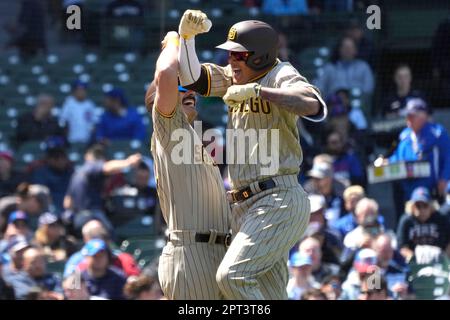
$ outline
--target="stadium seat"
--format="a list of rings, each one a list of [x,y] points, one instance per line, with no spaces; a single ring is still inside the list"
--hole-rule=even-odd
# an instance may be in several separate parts
[[[154,236],[156,233],[154,221],[152,216],[141,216],[133,219],[129,222],[122,226],[116,228],[115,233],[121,240],[133,237],[133,238],[138,237],[142,238],[144,237],[148,238]]]

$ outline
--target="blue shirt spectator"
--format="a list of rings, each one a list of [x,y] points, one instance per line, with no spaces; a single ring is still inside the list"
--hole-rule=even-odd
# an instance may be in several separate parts
[[[351,212],[346,214],[339,219],[334,223],[332,227],[336,230],[338,230],[342,237],[343,238],[350,232],[355,229],[358,225],[354,213]],[[378,215],[377,222],[382,226],[384,226],[384,218],[382,215]]]
[[[107,140],[144,140],[146,137],[146,131],[142,116],[137,111],[135,108],[127,107],[127,101],[123,92],[121,89],[116,88],[106,94],[105,103],[106,110],[96,128],[96,141]]]
[[[96,159],[92,161],[86,161],[73,175],[70,182],[67,194],[71,197],[71,208],[76,212],[83,210],[98,209],[102,208],[102,202],[101,193],[103,186],[104,179],[103,168],[105,161],[101,159]]]
[[[365,185],[365,176],[362,164],[356,155],[346,147],[346,143],[343,137],[340,133],[336,131],[329,134],[327,138],[327,150],[329,154],[333,156],[333,166],[334,174],[335,178],[346,181],[350,182],[352,184]]]
[[[88,290],[91,295],[101,297],[107,299],[120,300],[124,299],[123,288],[126,282],[126,278],[124,274],[111,265],[110,252],[105,241],[98,239],[92,239],[82,248],[82,255],[86,258],[87,264],[87,269],[81,273],[82,278],[86,281]]]
[[[73,168],[64,149],[62,148],[52,148],[47,150],[45,161],[43,165],[33,170],[31,176],[31,181],[32,183],[44,185],[48,187],[52,197],[56,212],[63,212],[63,201],[73,172]]]
[[[430,177],[423,178],[409,179],[402,182],[405,200],[411,196],[412,190],[420,186],[424,186],[430,190],[437,190],[440,195],[445,196],[446,187],[450,177],[450,140],[447,132],[443,126],[439,124],[430,122],[428,115],[428,109],[425,102],[420,99],[413,99],[408,102],[406,109],[408,127],[401,132],[398,145],[393,155],[389,158],[389,162],[410,161],[424,161],[428,162],[431,168],[431,173]]]
[[[344,37],[340,42],[336,53],[331,63],[326,64],[323,69],[323,73],[315,80],[315,84],[320,90],[322,94],[326,98],[335,92],[340,89],[347,89],[358,88],[366,95],[372,95],[374,88],[374,77],[371,69],[367,62],[362,60],[356,59],[357,53],[357,49],[354,40],[348,37]]]
[[[262,9],[263,13],[271,15],[275,15],[279,16],[284,15],[293,15],[308,14],[308,6],[306,0],[263,0]]]

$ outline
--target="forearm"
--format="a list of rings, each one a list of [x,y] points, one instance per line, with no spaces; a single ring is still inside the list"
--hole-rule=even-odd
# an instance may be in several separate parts
[[[286,110],[299,116],[312,116],[318,114],[320,110],[320,104],[311,87],[281,88],[274,88],[262,87],[260,91],[260,97],[264,100],[275,103],[278,106]]]
[[[201,74],[201,66],[195,50],[195,38],[187,40],[181,37],[180,42],[180,46],[178,54],[179,69],[179,73],[180,85],[185,86],[190,85],[194,83],[200,78]]]
[[[106,175],[110,175],[122,172],[124,169],[129,168],[131,164],[130,163],[128,159],[123,159],[125,160],[113,160],[105,162],[103,166],[103,173]]]
[[[178,71],[178,58],[177,60],[178,52],[178,44],[179,40],[175,38],[170,38],[164,45],[164,47],[160,54],[158,59],[156,65],[155,75],[156,85],[159,85],[159,82],[162,81],[167,80],[167,78],[174,78],[176,79]]]

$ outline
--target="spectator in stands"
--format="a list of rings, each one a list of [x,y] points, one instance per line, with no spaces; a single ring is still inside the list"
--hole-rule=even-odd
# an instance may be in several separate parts
[[[142,5],[139,1],[133,0],[114,0],[109,3],[106,8],[106,17],[113,17],[117,18],[122,17],[142,17],[144,13],[144,9]]]
[[[345,188],[345,184],[335,178],[334,179],[332,164],[325,162],[320,163],[314,163],[312,168],[307,174],[312,178],[305,183],[305,190],[311,194],[320,194],[324,196],[326,200],[328,209],[325,214],[327,221],[331,225],[339,218],[344,211],[342,195]]]
[[[73,167],[67,156],[66,150],[62,147],[55,147],[46,149],[46,154],[43,164],[32,171],[30,181],[33,183],[43,185],[49,188],[55,210],[58,213],[63,212],[63,202],[73,171]]]
[[[343,238],[351,231],[355,229],[358,225],[355,212],[356,205],[361,199],[365,197],[365,191],[361,186],[357,185],[353,185],[348,187],[344,190],[343,196],[345,209],[346,214],[337,220],[332,226],[334,229],[338,230]]]
[[[339,299],[342,300],[357,300],[361,292],[362,281],[368,276],[372,276],[377,269],[377,256],[374,250],[367,248],[361,250],[357,253],[353,263],[353,269],[349,273],[347,277],[342,286],[342,293]]]
[[[129,254],[113,248],[114,245],[108,232],[101,222],[97,220],[92,220],[83,225],[82,234],[84,243],[87,243],[91,240],[96,239],[100,239],[106,242],[111,249],[111,264],[124,272],[127,276],[138,275],[140,274],[140,270],[137,265],[133,257]],[[67,276],[71,274],[76,270],[81,271],[85,270],[87,266],[81,251],[78,251],[72,255],[65,265],[64,276]]]
[[[0,300],[15,300],[15,298],[14,289],[8,284],[7,284],[3,278],[3,274],[2,269],[3,269],[3,265],[7,265],[8,261],[3,254],[0,254]]]
[[[30,246],[30,244],[24,236],[19,236],[17,235],[6,240],[6,247],[2,250],[4,259],[5,258],[10,261],[2,265],[3,266],[2,270],[3,278],[7,283],[9,278],[13,276],[22,270],[23,266],[23,254]]]
[[[337,300],[340,296],[342,293],[342,289],[341,287],[342,285],[340,277],[337,275],[329,275],[323,279],[322,284],[321,291],[327,296],[327,300]]]
[[[334,177],[344,181],[348,181],[352,185],[356,184],[365,186],[365,176],[363,167],[361,162],[354,152],[347,147],[347,143],[343,136],[339,132],[335,131],[330,133],[327,138],[327,153],[333,157],[333,167]]]
[[[264,14],[280,16],[299,15],[304,15],[308,14],[308,4],[306,0],[262,0],[262,11]]]
[[[106,161],[106,157],[104,147],[100,145],[94,145],[86,151],[84,164],[78,169],[72,175],[66,195],[64,199],[64,207],[67,211],[65,218],[69,223],[73,223],[76,230],[80,230],[83,224],[89,219],[93,217],[101,220],[106,225],[111,228],[110,224],[103,212],[102,189],[105,177],[111,175],[122,172],[125,169],[133,167],[139,164],[141,160],[141,154],[134,154],[123,160],[116,160]]]
[[[389,234],[380,234],[373,242],[373,249],[377,255],[377,263],[381,275],[386,279],[389,290],[399,296],[404,296],[408,293],[407,277],[408,267],[405,260],[399,251],[395,250],[393,246],[394,239]]]
[[[437,81],[438,86],[437,91],[434,95],[433,105],[441,107],[448,107],[450,104],[450,62],[448,58],[450,55],[450,44],[448,40],[450,37],[450,15],[448,18],[441,22],[437,29],[433,38],[431,50],[431,59],[433,70],[433,76]]]
[[[16,130],[15,141],[16,145],[19,146],[25,142],[34,141],[41,141],[53,136],[64,136],[64,130],[59,124],[57,119],[51,113],[54,106],[54,101],[53,97],[47,94],[42,94],[38,96],[36,105],[32,111],[25,113],[18,118],[18,122]]]
[[[403,197],[405,201],[409,199],[413,190],[419,186],[423,186],[431,190],[437,191],[438,196],[444,197],[446,193],[447,184],[450,180],[450,139],[446,130],[441,124],[431,122],[429,119],[428,108],[425,102],[420,99],[412,99],[408,101],[406,108],[406,119],[407,127],[400,133],[398,145],[393,154],[386,162],[391,163],[402,161],[424,161],[429,163],[431,171],[430,177],[424,178],[409,179],[402,181]]]
[[[57,299],[62,299],[62,292],[59,281],[54,275],[47,273],[46,268],[46,263],[44,255],[39,249],[30,247],[20,249],[22,257],[21,267],[15,271],[11,272],[13,270],[8,270],[5,280],[14,288],[16,298],[20,300],[27,299],[29,294],[37,287],[44,291],[48,297],[53,296]]]
[[[287,286],[288,296],[288,300],[300,300],[303,293],[307,290],[313,288],[319,288],[320,285],[315,281],[312,275],[312,261],[311,257],[299,252],[295,252],[289,260],[289,266],[291,271],[292,277],[289,281]]]
[[[7,220],[11,213],[17,210],[23,211],[32,217],[36,217],[41,213],[49,210],[51,200],[49,191],[47,187],[40,185],[23,183],[18,186],[16,195],[7,196],[0,199],[0,214],[1,218],[0,233],[5,232]]]
[[[370,275],[365,275],[361,282],[360,293],[357,300],[391,300],[388,296],[388,289],[386,280],[382,277],[379,278],[378,283],[374,283],[374,282]]]
[[[39,217],[39,227],[36,231],[34,237],[34,243],[35,243],[44,250],[43,251],[46,256],[48,261],[64,261],[70,257],[77,249],[76,239],[71,236],[67,235],[64,227],[59,218],[54,213],[46,212]]]
[[[41,51],[47,51],[46,38],[46,8],[43,2],[39,0],[22,0],[20,9],[16,23],[7,27],[7,31],[12,35],[8,46],[18,47],[21,57],[26,60],[33,57]]]
[[[300,300],[327,300],[327,296],[319,289],[315,288],[313,288],[305,291],[302,295]]]
[[[46,265],[46,261],[45,256],[42,250],[37,248],[32,247],[25,250],[23,257],[23,270],[25,273],[25,277],[21,277],[18,279],[21,283],[26,282],[30,280],[36,284],[42,290],[48,293],[49,292],[53,294],[58,296],[58,300],[62,300],[62,290],[60,280],[53,274],[47,272]]]
[[[1,151],[0,154],[0,198],[14,194],[17,187],[24,179],[23,175],[19,171],[14,170],[13,166],[14,162],[13,155],[10,151]]]
[[[105,242],[99,239],[93,239],[86,243],[81,252],[85,258],[87,263],[87,269],[81,272],[81,277],[85,279],[87,286],[90,295],[98,296],[106,299],[115,300],[120,300],[124,299],[123,291],[126,281],[125,275],[119,270],[111,265],[111,255],[110,250]]]
[[[353,39],[357,47],[357,54],[356,58],[361,59],[372,65],[373,61],[374,49],[373,41],[367,37],[364,31],[365,29],[359,21],[355,20],[351,20],[348,27],[345,31],[345,35]]]
[[[314,237],[307,237],[302,240],[298,248],[298,252],[306,256],[311,258],[312,275],[313,275],[315,281],[320,283],[327,277],[331,275],[337,275],[339,271],[339,266],[335,264],[331,263],[326,263],[322,261],[322,255],[321,244],[319,240]]]
[[[363,94],[370,96],[373,92],[374,88],[374,79],[372,71],[370,67],[366,62],[356,58],[358,52],[354,40],[349,37],[343,37],[339,43],[331,60],[331,63],[325,64],[323,72],[316,80],[315,83],[324,97],[328,97],[339,89],[346,89],[359,88]]]
[[[72,93],[65,100],[62,106],[62,110],[60,116],[60,121],[68,127],[68,141],[71,143],[89,143],[96,121],[95,105],[93,101],[88,98],[87,87],[87,83],[77,80],[72,83]]]
[[[342,241],[340,236],[336,231],[329,228],[325,219],[326,201],[323,195],[310,194],[309,197],[311,209],[309,226],[306,231],[306,236],[311,236],[319,240],[321,244],[322,260],[325,263],[329,263],[338,264],[342,248]]]
[[[151,176],[150,169],[144,161],[141,161],[134,169],[131,183],[127,183],[126,185],[112,191],[108,198],[106,200],[106,209],[113,225],[119,225],[127,222],[136,217],[152,216],[155,222],[155,229],[161,231],[161,224],[160,217],[155,214],[155,211],[158,210],[158,200],[156,188],[150,185],[149,181]],[[133,199],[134,205],[129,204],[130,199]],[[120,199],[124,201],[116,201]]]
[[[384,232],[384,227],[380,223],[378,218],[379,214],[379,207],[377,202],[373,199],[368,198],[364,198],[357,202],[355,209],[355,216],[358,226],[347,234],[344,239],[344,246],[355,251],[361,248],[370,248],[375,237]]]
[[[28,223],[28,218],[26,213],[18,210],[11,213],[8,219],[8,223],[6,228],[5,235],[6,238],[19,235],[24,237],[28,240],[31,240],[32,236],[32,232]]]
[[[148,276],[147,274],[142,274],[139,276],[130,276],[127,280],[126,284],[124,288],[124,292],[126,297],[131,300],[160,300],[163,295],[157,278]]]
[[[410,201],[412,204],[411,208],[412,212],[404,214],[400,219],[397,232],[398,245],[401,253],[407,261],[413,256],[416,245],[429,245],[438,247],[450,254],[450,225],[448,219],[439,214],[435,209],[428,189],[424,187],[418,187],[413,192]]]
[[[346,140],[354,141],[354,144],[364,146],[362,139],[365,137],[365,132],[368,127],[367,121],[364,114],[360,108],[353,108],[351,105],[349,89],[339,89],[327,99],[327,105],[329,109],[329,117],[326,124],[327,130],[339,132]]]
[[[25,283],[22,285],[14,279],[18,279],[22,275],[23,271],[23,258],[24,252],[31,246],[24,237],[18,236],[9,241],[8,245],[6,249],[9,257],[9,262],[3,265],[2,270],[2,275],[4,280],[7,285],[13,288],[17,300],[18,299],[22,298],[27,294],[28,290],[28,285]]]
[[[420,98],[424,100],[424,96],[421,92],[417,90],[412,88],[412,80],[413,80],[411,68],[406,64],[400,64],[395,68],[393,79],[395,83],[395,88],[386,98],[384,102],[382,112],[384,117],[391,118],[399,117],[405,115],[407,102],[411,99]]]
[[[128,103],[123,91],[119,88],[115,88],[106,93],[106,97],[104,103],[106,110],[96,127],[96,141],[121,140],[139,140],[144,141],[147,137],[146,130],[141,115],[138,114],[135,108],[128,107]]]

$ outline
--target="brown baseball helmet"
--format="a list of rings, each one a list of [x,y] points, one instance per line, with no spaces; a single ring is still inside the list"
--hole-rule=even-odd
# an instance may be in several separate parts
[[[226,42],[216,47],[224,50],[242,52],[251,52],[251,54],[245,63],[251,68],[257,70],[261,70],[273,65],[275,63],[278,53],[278,36],[276,31],[268,24],[264,22],[255,20],[247,20],[234,24],[229,30]]]

